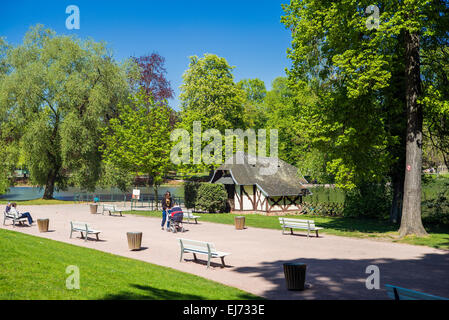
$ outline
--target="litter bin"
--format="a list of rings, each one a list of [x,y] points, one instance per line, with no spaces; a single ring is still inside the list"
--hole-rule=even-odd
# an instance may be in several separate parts
[[[284,263],[283,265],[285,278],[288,291],[289,290],[300,290],[298,291],[304,290],[306,273],[306,266],[305,264],[295,263]]]
[[[49,224],[49,219],[37,219],[37,221],[39,232],[48,232]]]
[[[142,232],[127,232],[127,234],[128,246],[130,250],[139,250],[141,247],[142,236]]]
[[[90,213],[92,214],[96,214],[97,212],[98,205],[96,204],[91,204],[90,207]]]
[[[235,228],[238,230],[243,230],[245,226],[245,217],[243,216],[236,216],[235,219]]]

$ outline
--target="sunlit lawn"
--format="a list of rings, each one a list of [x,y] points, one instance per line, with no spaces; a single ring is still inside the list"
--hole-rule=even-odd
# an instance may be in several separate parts
[[[255,296],[235,288],[230,287],[193,275],[167,268],[86,248],[6,230],[0,229],[0,300],[11,299],[106,299],[251,299],[260,299]],[[66,268],[71,265],[78,266],[80,271],[80,290],[70,290],[66,288],[66,279],[71,274],[66,274]]]

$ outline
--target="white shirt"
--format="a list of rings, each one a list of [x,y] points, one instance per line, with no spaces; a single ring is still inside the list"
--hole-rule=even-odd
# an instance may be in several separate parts
[[[10,214],[13,214],[15,218],[18,218],[22,215],[15,209],[17,208],[11,207],[10,212],[9,210]]]

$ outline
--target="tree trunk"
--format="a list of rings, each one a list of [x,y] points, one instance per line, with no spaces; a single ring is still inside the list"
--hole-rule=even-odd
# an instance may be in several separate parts
[[[422,140],[423,112],[422,107],[418,102],[421,84],[420,77],[420,53],[419,55],[420,39],[418,33],[410,33],[407,29],[405,32],[405,51],[406,94],[407,122],[406,147],[406,164],[404,185],[403,208],[401,224],[399,231],[401,237],[411,234],[422,236],[427,235],[422,223],[421,214],[421,182],[422,160]]]
[[[149,174],[148,175],[148,184],[149,188],[153,188],[155,196],[156,211],[157,210],[159,209],[158,189],[158,186],[155,181],[156,179]]]
[[[402,206],[403,194],[404,181],[403,176],[401,180],[401,176],[396,176],[393,182],[393,194],[392,205],[390,211],[390,222],[393,223],[397,223],[400,221],[401,217]]]
[[[53,169],[52,168],[48,174],[47,180],[43,197],[43,199],[49,200],[54,199],[53,197],[55,185],[56,177],[57,174],[56,173],[57,171]]]
[[[156,203],[156,210],[158,210],[159,206],[158,191],[158,187],[159,186],[155,185],[153,187],[155,195]]]

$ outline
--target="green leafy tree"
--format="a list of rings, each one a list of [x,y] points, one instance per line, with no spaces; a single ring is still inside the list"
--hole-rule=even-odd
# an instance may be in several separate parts
[[[132,186],[135,178],[135,173],[131,172],[124,168],[120,167],[114,165],[113,161],[107,159],[103,159],[102,166],[102,170],[100,178],[97,184],[103,188],[117,188],[123,192],[127,192]]]
[[[182,126],[189,128],[192,126],[193,121],[201,121],[204,129],[212,128],[220,130],[223,133],[225,129],[234,128],[243,128],[244,124],[242,120],[243,109],[243,105],[245,94],[234,82],[234,78],[232,72],[232,68],[225,59],[212,54],[206,54],[201,59],[196,56],[190,57],[190,62],[189,67],[183,76],[183,82],[180,93]]]
[[[102,147],[104,160],[108,166],[112,166],[113,170],[117,170],[123,174],[130,171],[136,175],[143,174],[148,175],[148,185],[154,189],[156,197],[158,197],[158,188],[162,182],[164,176],[171,166],[170,157],[171,144],[170,139],[170,112],[165,103],[155,103],[152,97],[148,95],[141,89],[141,90],[129,98],[128,103],[118,105],[119,116],[110,120],[108,127],[103,129],[102,139],[105,143]]]
[[[247,127],[251,128],[256,129],[264,128],[267,118],[266,111],[263,104],[267,93],[265,85],[263,81],[257,78],[255,79],[243,79],[237,83],[237,87],[243,90],[246,94],[246,99],[244,105],[244,121]]]
[[[423,78],[429,81],[423,81],[423,105],[426,106],[424,110],[424,123],[425,129],[423,133],[425,135],[424,144],[424,148],[428,166],[435,166],[444,165],[449,169],[449,46],[439,46],[428,49],[423,56],[422,61]]]
[[[17,159],[17,151],[14,149],[17,147],[16,138],[18,127],[8,126],[8,125],[12,120],[5,107],[0,104],[0,150],[2,150],[2,161],[0,161],[0,194],[1,194],[7,191],[12,182],[11,179]],[[6,60],[7,56],[8,45],[4,39],[0,38],[0,83],[3,82],[9,70],[9,67]]]
[[[232,72],[233,68],[228,63],[225,59],[213,54],[205,54],[203,58],[199,58],[196,56],[190,57],[190,62],[189,67],[184,74],[180,97],[181,103],[180,122],[178,127],[185,129],[191,134],[193,131],[193,121],[200,121],[202,130],[215,129],[224,134],[226,129],[245,129],[246,125],[243,120],[245,96],[245,92],[236,85]],[[180,166],[181,170],[186,171],[201,171],[213,169],[210,165],[198,164],[191,166]]]
[[[294,64],[288,73],[293,85],[300,88],[304,83],[313,84],[319,94],[321,110],[313,113],[311,118],[316,139],[322,141],[322,147],[327,144],[332,152],[328,166],[340,184],[351,188],[366,182],[381,183],[391,167],[399,163],[404,176],[403,209],[400,232],[402,236],[409,234],[426,235],[421,219],[421,182],[423,105],[421,53],[447,44],[448,2],[435,0],[381,1],[377,3],[380,13],[378,28],[372,28],[372,18],[365,15],[365,9],[372,6],[369,1],[294,1],[284,7],[286,14],[281,20],[293,31],[292,49],[288,53]],[[401,122],[407,135],[401,137],[389,126],[396,115],[405,114]],[[393,96],[401,97],[393,110],[387,110],[392,104],[384,99]],[[403,149],[403,157],[393,151]]]
[[[44,199],[52,199],[55,188],[64,188],[68,183],[72,183],[84,189],[93,190],[100,174],[100,165],[101,155],[98,149],[100,142],[100,129],[106,125],[107,119],[114,114],[116,104],[127,95],[128,87],[126,71],[115,63],[104,43],[97,43],[91,40],[83,41],[74,37],[56,35],[56,33],[37,24],[26,35],[22,44],[8,49],[6,61],[7,71],[0,85],[0,106],[14,121],[9,122],[9,126],[18,128],[21,148],[31,175],[31,182],[45,187]]]

